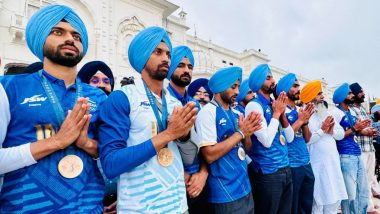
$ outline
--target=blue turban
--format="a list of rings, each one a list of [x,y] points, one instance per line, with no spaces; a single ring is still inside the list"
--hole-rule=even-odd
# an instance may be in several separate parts
[[[162,40],[166,44],[171,52],[172,50],[172,45],[169,37],[165,29],[158,27],[148,27],[136,35],[131,42],[128,51],[128,55],[129,61],[132,66],[137,72],[141,73],[147,62],[149,58],[155,49],[159,44]]]
[[[211,77],[208,84],[209,85],[210,89],[214,94],[222,92],[229,88],[238,80],[242,81],[242,68],[235,66],[231,67],[229,67],[223,68],[219,70],[211,76]]]
[[[362,90],[362,87],[359,85],[360,84],[356,82],[352,84],[351,83],[350,88],[351,90],[356,97]]]
[[[239,88],[239,93],[237,97],[236,96],[236,100],[238,103],[241,102],[245,98],[248,93],[250,89],[248,83],[249,83],[249,79],[245,79],[241,84]]]
[[[380,104],[378,104],[374,105],[371,109],[371,114],[373,114],[378,111],[380,110]]]
[[[335,104],[339,104],[343,102],[346,98],[350,91],[350,88],[348,83],[344,83],[336,89],[333,94],[333,101]]]
[[[64,19],[67,22],[81,35],[81,39],[83,47],[83,55],[85,55],[87,51],[88,47],[88,37],[86,28],[83,22],[77,14],[70,8],[66,6],[57,4],[53,4],[42,8],[35,13],[31,18],[28,23],[26,27],[26,38],[27,44],[29,48],[33,53],[36,57],[37,56],[42,62],[44,58],[43,53],[43,49],[46,39],[50,33],[52,28]]]
[[[78,73],[78,77],[80,78],[82,82],[89,84],[92,77],[93,76],[99,71],[100,71],[110,79],[111,91],[113,91],[114,87],[114,77],[112,71],[108,65],[102,61],[93,61],[86,63],[80,70]]]
[[[194,58],[191,50],[186,46],[178,46],[174,48],[171,54],[171,63],[167,78],[169,81],[171,77],[176,69],[178,65],[182,60],[185,57],[189,59],[189,60],[193,67],[194,65]]]
[[[206,90],[209,95],[210,99],[212,99],[213,95],[213,94],[208,85],[209,80],[205,78],[199,78],[190,83],[187,90],[188,90],[188,94],[189,96],[194,97],[197,91],[202,87]]]
[[[296,75],[293,73],[288,73],[288,74],[281,78],[278,83],[276,89],[276,94],[278,95],[282,92],[288,93],[290,89],[291,89],[294,83],[297,79],[296,80]]]
[[[251,72],[251,73],[249,77],[249,86],[253,92],[257,92],[263,85],[269,73],[270,75],[271,73],[269,66],[266,64],[262,64],[258,66]]]

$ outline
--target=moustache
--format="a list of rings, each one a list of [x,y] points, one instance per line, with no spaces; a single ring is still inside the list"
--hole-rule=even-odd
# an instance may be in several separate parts
[[[191,77],[189,73],[185,73],[181,75],[180,78],[185,77],[191,78]]]
[[[76,52],[79,52],[79,49],[72,43],[73,44],[69,44],[72,42],[65,42],[65,43],[58,46],[59,49],[61,49],[65,47],[69,47],[73,48]]]

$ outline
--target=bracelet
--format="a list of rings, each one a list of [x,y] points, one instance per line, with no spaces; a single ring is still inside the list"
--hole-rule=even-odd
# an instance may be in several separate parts
[[[244,140],[245,138],[245,136],[242,131],[238,129],[237,132],[241,135]]]

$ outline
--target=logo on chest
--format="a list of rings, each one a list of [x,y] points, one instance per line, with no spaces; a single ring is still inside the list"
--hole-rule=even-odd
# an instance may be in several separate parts
[[[145,109],[150,109],[150,105],[151,106],[149,102],[150,101],[141,101],[139,105],[140,106]]]
[[[223,119],[220,119],[219,124],[220,125],[225,126],[227,121],[225,118],[221,118]]]
[[[27,98],[24,99],[22,103],[20,103],[21,105],[28,104],[30,105],[28,106],[39,106],[43,105],[41,103],[47,100],[47,97],[43,97],[42,94],[38,94],[40,95],[35,95],[31,97]]]

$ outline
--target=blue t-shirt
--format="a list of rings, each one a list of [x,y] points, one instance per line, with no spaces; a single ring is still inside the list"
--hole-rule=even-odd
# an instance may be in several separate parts
[[[298,167],[303,166],[309,164],[310,160],[310,156],[307,147],[301,128],[295,133],[295,137],[292,142],[288,144],[288,155],[289,159],[290,167]],[[298,119],[298,113],[297,108],[292,109],[291,107],[287,106],[286,112],[285,113],[287,118],[290,125],[293,125]]]
[[[352,134],[346,137],[345,137],[341,140],[336,141],[339,154],[351,155],[360,156],[361,154],[361,149],[359,143],[355,140],[355,136],[356,135]],[[346,131],[352,127],[353,127],[357,120],[357,118],[353,116],[350,112],[351,111],[344,111],[344,109],[343,108],[339,106],[337,111],[339,111],[343,112],[344,116],[342,118],[339,123],[345,131]]]
[[[103,208],[102,200],[104,195],[104,182],[98,169],[96,160],[84,151],[73,145],[70,151],[82,159],[85,168],[77,178],[68,179],[61,176],[57,169],[59,161],[69,153],[67,148],[53,153],[39,160],[36,164],[13,171],[5,174],[3,187],[0,196],[0,213],[39,213],[56,212],[97,213],[102,212]],[[3,147],[12,147],[47,138],[58,132],[59,126],[55,112],[41,84],[41,76],[37,73],[25,75],[5,76],[0,80],[5,89],[9,102],[11,118]],[[66,88],[64,81],[42,72],[50,83],[65,113],[72,109],[76,101],[77,95],[76,84]],[[90,138],[95,138],[95,122],[98,117],[98,108],[107,97],[101,90],[80,82],[82,89],[81,97],[89,97],[90,109],[92,116],[88,134]]]
[[[252,166],[254,171],[258,172],[261,170],[264,174],[268,174],[275,173],[279,169],[285,167],[289,165],[288,151],[287,142],[285,142],[285,145],[282,145],[280,141],[280,136],[283,132],[280,128],[280,124],[272,144],[268,149],[260,143],[255,135],[251,135],[252,147],[249,155],[252,160]],[[272,100],[268,101],[264,96],[257,92],[257,97],[250,102],[257,102],[263,109],[265,119],[268,125],[270,123],[273,113],[272,104]]]
[[[236,146],[219,159],[209,165],[209,174],[207,182],[208,197],[208,201],[212,203],[221,203],[232,202],[245,196],[251,192],[251,188],[248,177],[247,168],[247,160],[240,160],[238,156],[238,151],[239,147]],[[235,128],[232,122],[237,122],[239,113],[235,110],[228,110],[224,111],[221,107],[216,107],[213,103],[209,103],[202,108],[197,117],[196,126],[201,136],[201,147],[204,146],[214,145],[223,141],[235,133]]]
[[[244,115],[245,115],[245,108],[240,104],[239,104],[234,108],[237,110]]]

